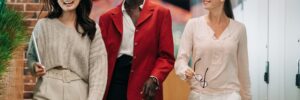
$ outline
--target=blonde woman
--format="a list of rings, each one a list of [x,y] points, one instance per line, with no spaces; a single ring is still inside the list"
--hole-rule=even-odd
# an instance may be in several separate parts
[[[176,73],[182,79],[188,81],[191,87],[190,95],[188,100],[251,100],[250,89],[250,83],[248,63],[247,38],[245,26],[241,23],[234,20],[230,0],[202,0],[203,5],[206,10],[208,10],[208,14],[201,17],[191,19],[188,22],[183,33],[175,67]],[[192,66],[189,66],[189,61],[192,57]]]
[[[39,77],[34,94],[34,100],[102,100],[105,90],[107,79],[107,55],[104,43],[98,25],[92,20],[89,17],[92,5],[92,0],[46,0],[45,5],[48,9],[48,16],[38,21],[33,31],[33,36],[31,39],[27,55],[28,59],[28,65],[36,76]]]

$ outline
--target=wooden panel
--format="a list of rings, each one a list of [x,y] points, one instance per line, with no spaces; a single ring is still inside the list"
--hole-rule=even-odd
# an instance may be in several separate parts
[[[174,69],[169,75],[165,81],[163,85],[164,85],[164,90],[163,92],[164,100],[187,100],[188,98],[189,93],[190,89],[189,91],[189,86],[187,82],[180,79],[178,78],[180,77],[176,76]]]

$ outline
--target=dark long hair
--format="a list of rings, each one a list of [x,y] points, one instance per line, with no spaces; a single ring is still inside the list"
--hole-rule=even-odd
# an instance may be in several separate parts
[[[228,18],[234,19],[234,16],[232,8],[231,1],[229,0],[225,0],[224,4],[224,8],[223,9],[227,17],[230,17]]]
[[[92,0],[80,0],[80,2],[77,8],[76,9],[76,20],[75,27],[77,32],[82,34],[83,38],[85,35],[89,35],[88,36],[91,41],[94,39],[96,30],[96,23],[89,17],[92,7]],[[45,0],[44,2],[45,4],[43,8],[43,9],[48,11],[48,15],[46,17],[51,19],[55,18],[59,18],[62,15],[63,11],[61,7],[59,5],[57,1],[58,0]],[[83,31],[84,32],[80,32],[79,27],[82,27]]]

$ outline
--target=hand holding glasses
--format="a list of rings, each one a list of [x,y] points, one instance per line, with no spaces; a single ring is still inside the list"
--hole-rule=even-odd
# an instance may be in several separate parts
[[[205,73],[204,74],[204,78],[201,74],[197,74],[196,71],[196,65],[200,60],[201,62],[201,58],[200,58],[197,60],[196,61],[194,64],[194,76],[195,80],[196,80],[201,83],[199,84],[203,87],[201,88],[204,88],[208,86],[208,82],[206,80],[206,74],[208,70],[208,66],[206,69]]]

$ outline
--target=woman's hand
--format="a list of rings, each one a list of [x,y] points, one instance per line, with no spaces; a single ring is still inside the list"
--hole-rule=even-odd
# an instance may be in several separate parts
[[[46,71],[45,66],[43,66],[43,65],[39,63],[35,63],[34,65],[35,71],[37,76],[40,77],[44,75],[45,75]]]
[[[189,68],[185,71],[185,75],[188,80],[192,79],[194,77],[195,73],[191,68]]]

